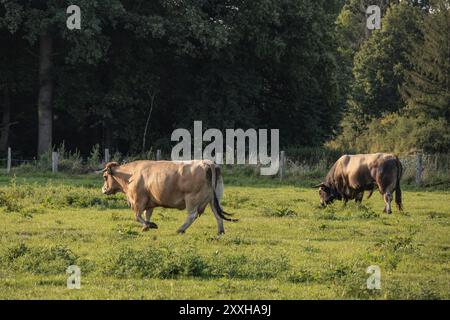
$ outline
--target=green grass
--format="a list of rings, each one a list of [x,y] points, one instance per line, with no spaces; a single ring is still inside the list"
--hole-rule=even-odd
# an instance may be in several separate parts
[[[107,197],[100,194],[101,178],[95,175],[73,176],[40,174],[32,176],[0,177],[0,295],[1,299],[120,299],[334,299],[450,299],[450,192],[409,190],[403,191],[405,211],[401,213],[395,210],[392,215],[382,214],[383,202],[378,193],[361,205],[336,203],[326,209],[319,209],[317,190],[301,187],[302,183],[280,183],[275,178],[255,181],[251,178],[227,177],[223,206],[239,218],[239,223],[225,223],[226,234],[219,239],[216,235],[216,223],[209,208],[182,236],[175,233],[187,215],[182,211],[156,208],[153,220],[160,228],[142,233],[122,195]],[[66,288],[66,268],[73,264],[78,265],[82,271],[80,291]],[[371,264],[381,267],[381,290],[366,289],[367,269]]]

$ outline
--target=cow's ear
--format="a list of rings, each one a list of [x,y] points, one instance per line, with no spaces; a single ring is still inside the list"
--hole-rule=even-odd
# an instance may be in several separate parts
[[[113,175],[112,168],[120,165],[116,162],[110,162],[106,164],[104,171],[106,171],[108,174]]]

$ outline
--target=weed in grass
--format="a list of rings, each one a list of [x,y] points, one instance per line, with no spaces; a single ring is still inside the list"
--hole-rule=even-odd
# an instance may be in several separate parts
[[[316,280],[316,278],[314,274],[310,271],[305,269],[302,269],[295,272],[292,272],[288,277],[288,281],[289,281],[293,283],[307,283],[307,284]]]
[[[374,219],[379,217],[381,215],[372,209],[369,207],[362,204],[359,204],[357,207],[356,216],[361,219]]]
[[[121,239],[128,239],[137,237],[141,234],[139,232],[134,229],[136,228],[134,228],[129,225],[125,226],[121,225],[120,226],[116,226],[113,230],[117,236],[118,235]]]
[[[317,248],[312,246],[306,246],[303,248],[305,252],[310,253],[319,253],[320,251],[321,250]]]
[[[315,217],[320,220],[338,220],[340,219],[332,207],[325,207],[327,208],[322,208],[317,211],[315,211]]]
[[[388,299],[392,299],[396,300],[400,299],[415,300],[437,300],[448,299],[448,283],[440,283],[434,279],[430,279],[422,281],[409,283],[407,282],[403,282],[397,279],[393,279],[386,283],[384,291],[385,291],[385,297]],[[440,290],[442,288],[447,288],[447,294],[443,294]]]
[[[376,244],[376,246],[382,249],[391,251],[396,252],[403,252],[410,253],[414,251],[415,247],[413,244],[413,239],[409,236],[406,237],[402,236],[395,236],[381,241]]]
[[[296,217],[297,215],[297,214],[294,210],[287,208],[283,208],[285,207],[277,209],[273,209],[265,208],[263,211],[263,212],[265,216],[278,217]]]
[[[449,213],[440,212],[432,211],[428,213],[428,217],[431,219],[435,219],[448,218],[450,215]]]
[[[251,245],[255,244],[255,241],[251,239],[246,238],[239,236],[234,237],[230,238],[225,241],[227,244],[240,245]]]

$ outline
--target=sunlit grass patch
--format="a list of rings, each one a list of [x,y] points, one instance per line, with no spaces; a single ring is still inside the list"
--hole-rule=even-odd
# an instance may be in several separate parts
[[[143,233],[123,195],[109,197],[101,195],[99,183],[90,176],[71,178],[55,176],[50,183],[41,177],[7,180],[0,187],[0,223],[2,230],[0,241],[0,298],[39,298],[204,299],[305,299],[309,298],[380,299],[449,299],[450,219],[449,192],[402,192],[406,214],[395,211],[390,215],[381,212],[385,203],[377,193],[361,204],[336,202],[326,208],[320,208],[317,190],[283,185],[278,182],[248,186],[226,185],[223,207],[241,221],[234,223],[225,222],[226,234],[218,237],[216,221],[210,209],[206,210],[182,236],[175,232],[185,219],[186,211],[156,208],[151,219],[160,227]],[[81,290],[68,290],[66,269],[72,263],[82,268]],[[367,290],[367,268],[377,264],[381,270],[381,290]]]

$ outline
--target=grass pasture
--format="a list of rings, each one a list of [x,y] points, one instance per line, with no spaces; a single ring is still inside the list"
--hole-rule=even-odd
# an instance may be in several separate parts
[[[404,213],[382,214],[383,202],[378,193],[361,205],[337,203],[326,209],[319,209],[317,191],[296,184],[264,183],[234,183],[239,179],[227,178],[223,207],[237,215],[239,222],[225,224],[226,235],[217,238],[215,220],[209,208],[182,236],[175,233],[186,217],[185,211],[156,209],[152,219],[160,228],[142,233],[122,195],[107,197],[100,195],[101,178],[97,176],[19,176],[13,179],[4,176],[0,177],[0,299],[257,299],[450,299],[450,204],[448,191],[403,190]],[[81,268],[81,290],[68,290],[66,268],[73,263]],[[367,290],[367,267],[377,264],[381,269],[381,290]]]

